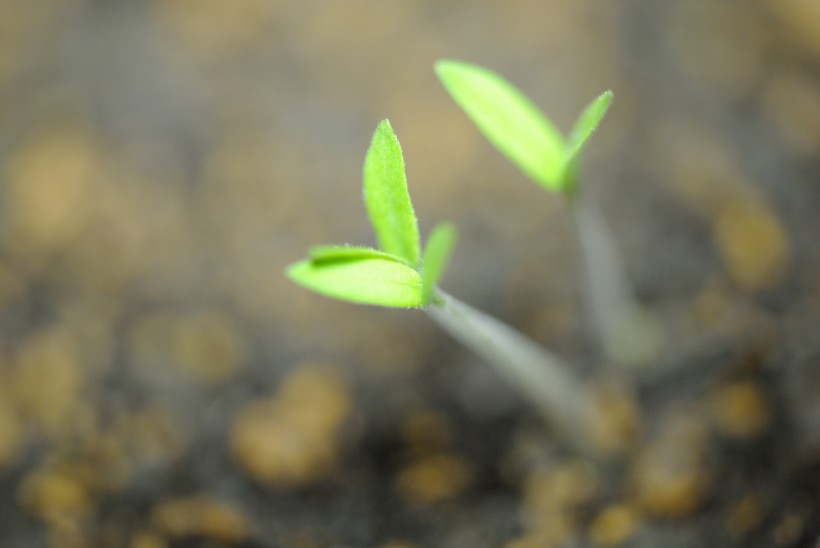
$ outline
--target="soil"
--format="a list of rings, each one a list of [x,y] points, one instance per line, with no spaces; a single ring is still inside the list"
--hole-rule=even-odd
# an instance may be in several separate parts
[[[810,2],[633,1],[603,8],[595,0],[557,3],[468,1],[306,2],[152,0],[146,3],[43,0],[0,7],[0,547],[151,547],[215,546],[304,548],[820,547],[820,205],[820,54],[817,11]],[[403,145],[411,190],[423,230],[446,218],[460,227],[458,250],[442,285],[459,299],[500,318],[573,363],[608,412],[596,451],[581,455],[481,360],[440,333],[423,313],[358,307],[323,299],[291,285],[281,272],[311,245],[329,242],[370,243],[360,195],[360,162],[373,127],[388,114]],[[491,66],[519,84],[565,128],[586,101],[607,87],[615,90],[614,108],[591,143],[582,174],[613,230],[638,297],[667,333],[665,343],[643,368],[623,371],[602,357],[584,314],[578,248],[563,204],[529,183],[479,136],[434,80],[433,60],[459,56]]]

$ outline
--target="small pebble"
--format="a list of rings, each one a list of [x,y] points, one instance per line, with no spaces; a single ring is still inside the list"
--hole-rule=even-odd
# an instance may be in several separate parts
[[[634,535],[640,525],[640,515],[635,509],[628,505],[620,504],[615,504],[603,510],[594,520],[590,526],[589,535],[592,541],[600,547],[611,547],[620,546]]]
[[[231,435],[231,447],[235,459],[244,470],[259,481],[278,486],[292,486],[305,484],[315,480],[327,473],[335,466],[340,452],[339,441],[339,430],[352,411],[352,401],[347,385],[331,366],[320,364],[309,364],[299,367],[286,378],[277,396],[251,402],[242,409],[235,421]]]
[[[397,487],[404,497],[416,503],[429,504],[454,498],[463,492],[470,480],[471,475],[468,463],[462,458],[452,454],[444,453],[436,453],[418,458],[400,471],[397,480]]]
[[[731,277],[741,288],[753,292],[766,289],[778,282],[785,269],[789,253],[788,239],[780,222],[770,210],[756,199],[730,201],[718,213],[715,229],[717,244]]]
[[[705,458],[706,431],[699,418],[689,416],[700,412],[695,409],[685,409],[677,412],[663,422],[661,436],[647,445],[633,464],[632,484],[638,508],[649,516],[659,518],[678,518],[690,515],[704,502],[712,483],[710,471]]]
[[[152,509],[152,520],[158,529],[172,538],[176,538],[192,536],[201,536],[224,543],[236,543],[247,539],[250,527],[248,519],[237,510],[227,504],[201,497],[191,497],[174,499],[162,502]]]
[[[750,439],[761,434],[770,423],[770,408],[765,396],[757,385],[750,381],[738,381],[719,387],[713,397],[713,406],[716,425],[719,431],[726,437],[737,439]]]

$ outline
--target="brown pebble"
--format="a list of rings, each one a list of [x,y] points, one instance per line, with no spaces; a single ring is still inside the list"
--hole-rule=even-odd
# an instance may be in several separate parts
[[[169,500],[161,503],[152,510],[152,520],[158,529],[171,537],[181,537],[199,535],[221,542],[236,543],[247,539],[249,532],[249,523],[246,517],[237,510],[226,504],[200,497],[192,497]]]
[[[611,381],[606,381],[598,384],[594,390],[594,396],[601,412],[595,414],[595,422],[589,425],[590,437],[595,450],[603,455],[616,455],[626,452],[634,446],[639,434],[639,412],[634,398],[624,386]]]
[[[91,493],[77,476],[66,471],[50,467],[46,467],[31,473],[25,477],[19,488],[18,495],[20,501],[26,510],[47,522],[58,523],[83,519],[92,514],[94,502]]]
[[[524,521],[530,534],[518,540],[522,546],[562,546],[578,527],[578,507],[593,497],[600,482],[595,470],[588,462],[579,460],[563,462],[555,465],[542,467],[529,474],[525,481],[523,507]]]
[[[760,435],[770,423],[770,409],[766,397],[758,386],[751,381],[741,380],[719,387],[713,397],[714,418],[719,431],[727,437],[738,439],[748,439]]]
[[[169,542],[162,536],[154,532],[148,531],[139,531],[131,537],[129,544],[129,548],[169,548]]]
[[[400,472],[397,479],[397,488],[408,499],[414,502],[428,504],[454,498],[464,490],[470,479],[470,472],[469,467],[465,460],[455,455],[441,452],[424,456],[413,461]]]
[[[675,518],[689,515],[702,504],[709,492],[711,476],[705,455],[706,431],[699,418],[697,409],[680,410],[663,422],[661,437],[648,444],[633,464],[632,485],[638,507],[649,516],[661,518]]]
[[[276,486],[292,486],[306,484],[321,477],[333,468],[339,455],[339,429],[349,416],[352,405],[348,388],[340,376],[332,367],[322,364],[307,364],[295,370],[284,382],[278,394],[274,397],[257,400],[245,406],[238,415],[231,433],[231,446],[234,457],[242,468],[257,480]]]
[[[781,224],[771,211],[757,200],[730,201],[719,213],[716,224],[715,233],[718,247],[726,263],[730,276],[741,287],[749,291],[757,291],[765,289],[777,282],[784,271],[789,253],[787,237]]]
[[[624,504],[616,504],[604,509],[593,521],[589,529],[590,539],[599,546],[606,547],[613,547],[621,545],[632,537],[636,532],[640,524],[640,514],[631,506]]]

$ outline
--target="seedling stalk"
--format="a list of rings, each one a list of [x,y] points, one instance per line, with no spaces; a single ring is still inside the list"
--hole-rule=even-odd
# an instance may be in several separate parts
[[[613,97],[612,91],[606,91],[597,97],[581,112],[568,135],[563,136],[549,118],[517,88],[498,74],[479,66],[452,60],[441,60],[436,65],[436,71],[446,90],[489,140],[530,178],[547,191],[561,195],[569,202],[586,268],[588,306],[603,348],[609,361],[622,365],[643,363],[656,352],[659,341],[658,330],[646,318],[645,314],[634,299],[609,232],[600,213],[589,204],[578,184],[578,166],[584,147],[607,112]]]
[[[642,366],[657,353],[661,336],[656,325],[636,302],[609,227],[593,198],[588,195],[582,200],[579,192],[569,200],[569,206],[584,265],[585,281],[585,303],[600,339],[605,355],[617,363],[626,366]]]
[[[589,450],[591,444],[587,438],[590,426],[597,419],[598,407],[586,388],[567,363],[505,324],[471,307],[438,289],[435,300],[425,310],[434,322],[456,339],[482,357],[511,385],[532,404],[577,448],[583,451]]]

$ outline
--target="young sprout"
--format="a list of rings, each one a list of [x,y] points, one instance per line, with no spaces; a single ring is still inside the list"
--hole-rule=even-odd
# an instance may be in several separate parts
[[[455,101],[468,115],[490,141],[526,174],[545,189],[571,197],[576,189],[575,166],[585,143],[595,130],[609,108],[613,95],[611,91],[606,91],[593,100],[578,118],[568,139],[564,138],[551,121],[520,91],[501,76],[482,67],[452,60],[441,60],[436,63],[435,69],[442,83]]]
[[[587,200],[581,200],[577,179],[578,164],[585,145],[609,109],[613,96],[612,91],[606,91],[593,100],[581,113],[568,136],[564,137],[546,115],[520,91],[500,75],[482,67],[454,60],[440,60],[435,66],[438,77],[450,95],[474,122],[490,142],[503,153],[528,176],[545,189],[563,195],[570,205],[586,267],[589,305],[605,350],[610,358],[622,364],[637,364],[645,361],[656,352],[659,339],[657,329],[633,298],[608,229],[602,217]]]
[[[308,259],[292,265],[287,272],[292,280],[316,292],[332,297],[357,303],[391,307],[420,308],[426,307],[434,296],[434,288],[445,269],[455,238],[455,229],[446,223],[433,229],[423,262],[420,257],[421,249],[418,225],[407,188],[404,162],[399,142],[388,120],[384,120],[377,127],[365,159],[363,184],[365,203],[380,249],[349,246],[320,246],[310,250]]]
[[[364,197],[368,214],[380,249],[349,246],[324,246],[311,248],[308,258],[289,267],[286,273],[293,281],[320,294],[356,303],[399,308],[420,308],[426,310],[435,322],[490,363],[580,449],[589,449],[587,433],[598,418],[596,405],[587,390],[562,361],[506,325],[460,302],[437,287],[449,260],[456,240],[456,230],[450,223],[442,223],[433,229],[422,253],[417,222],[408,191],[401,148],[389,122],[384,119],[377,128],[366,156],[364,168]]]

